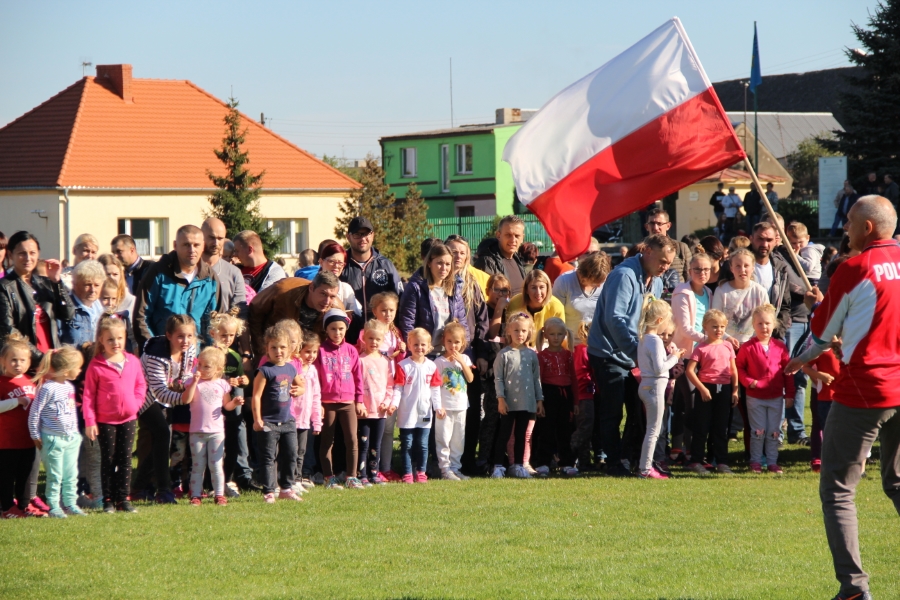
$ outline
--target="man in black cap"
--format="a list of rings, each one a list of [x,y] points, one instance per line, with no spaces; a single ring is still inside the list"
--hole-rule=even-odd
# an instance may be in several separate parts
[[[350,246],[350,251],[346,267],[339,278],[350,285],[362,307],[366,319],[372,318],[369,302],[373,295],[383,292],[390,291],[400,295],[403,289],[400,276],[392,262],[374,249],[374,227],[368,218],[358,215],[349,222],[347,236]]]

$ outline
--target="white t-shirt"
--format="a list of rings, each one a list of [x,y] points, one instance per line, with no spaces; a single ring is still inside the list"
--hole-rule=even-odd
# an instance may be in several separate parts
[[[440,393],[442,408],[447,411],[458,411],[468,409],[467,384],[461,365],[456,361],[451,361],[441,355],[434,360],[441,378]],[[466,366],[472,368],[472,363],[469,357],[463,354],[462,359]]]
[[[771,290],[774,283],[774,272],[771,260],[764,265],[756,263],[754,268],[756,281],[758,283],[765,289],[767,293]]]
[[[430,288],[430,294],[431,300],[438,314],[438,320],[435,324],[434,331],[432,332],[432,344],[435,352],[443,352],[442,342],[443,336],[443,330],[450,318],[450,311],[449,300],[445,292],[441,286]]]

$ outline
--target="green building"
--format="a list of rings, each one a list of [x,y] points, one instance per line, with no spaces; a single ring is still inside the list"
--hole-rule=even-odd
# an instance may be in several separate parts
[[[535,111],[505,108],[496,110],[496,122],[492,124],[468,125],[448,129],[382,137],[380,141],[386,183],[400,196],[408,183],[415,182],[428,203],[428,219],[461,217],[505,215],[514,213],[515,188],[510,166],[501,159],[508,140]]]

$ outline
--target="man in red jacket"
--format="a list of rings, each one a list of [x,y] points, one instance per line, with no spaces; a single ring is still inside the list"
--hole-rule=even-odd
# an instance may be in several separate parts
[[[809,350],[791,361],[785,369],[789,375],[823,352],[835,338],[840,339],[843,367],[833,385],[833,404],[824,430],[820,490],[826,534],[841,590],[836,599],[870,599],[868,577],[862,567],[859,549],[857,513],[854,498],[868,452],[880,434],[882,486],[900,513],[900,397],[897,393],[900,384],[900,244],[892,239],[898,215],[888,199],[874,195],[860,198],[850,210],[846,227],[851,248],[862,252],[843,263],[836,271],[826,295],[815,311],[811,326],[813,343]],[[819,294],[815,288],[806,298],[811,303]]]

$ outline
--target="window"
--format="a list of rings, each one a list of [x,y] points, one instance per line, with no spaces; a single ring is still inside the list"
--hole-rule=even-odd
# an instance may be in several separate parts
[[[456,174],[472,174],[472,144],[460,144],[456,146]]]
[[[458,209],[458,217],[472,217],[476,216],[475,213],[475,206],[459,206]]]
[[[401,177],[414,177],[417,175],[416,148],[401,148]]]
[[[135,242],[136,249],[139,255],[145,257],[157,257],[167,253],[168,249],[167,236],[167,219],[118,219],[118,233],[131,235]]]
[[[268,227],[273,230],[278,234],[283,236],[282,242],[278,254],[281,255],[296,255],[309,247],[308,226],[308,219],[277,219],[268,221]]]
[[[445,144],[440,146],[440,162],[441,190],[444,194],[450,191],[449,183],[450,162],[449,151],[449,145]]]

